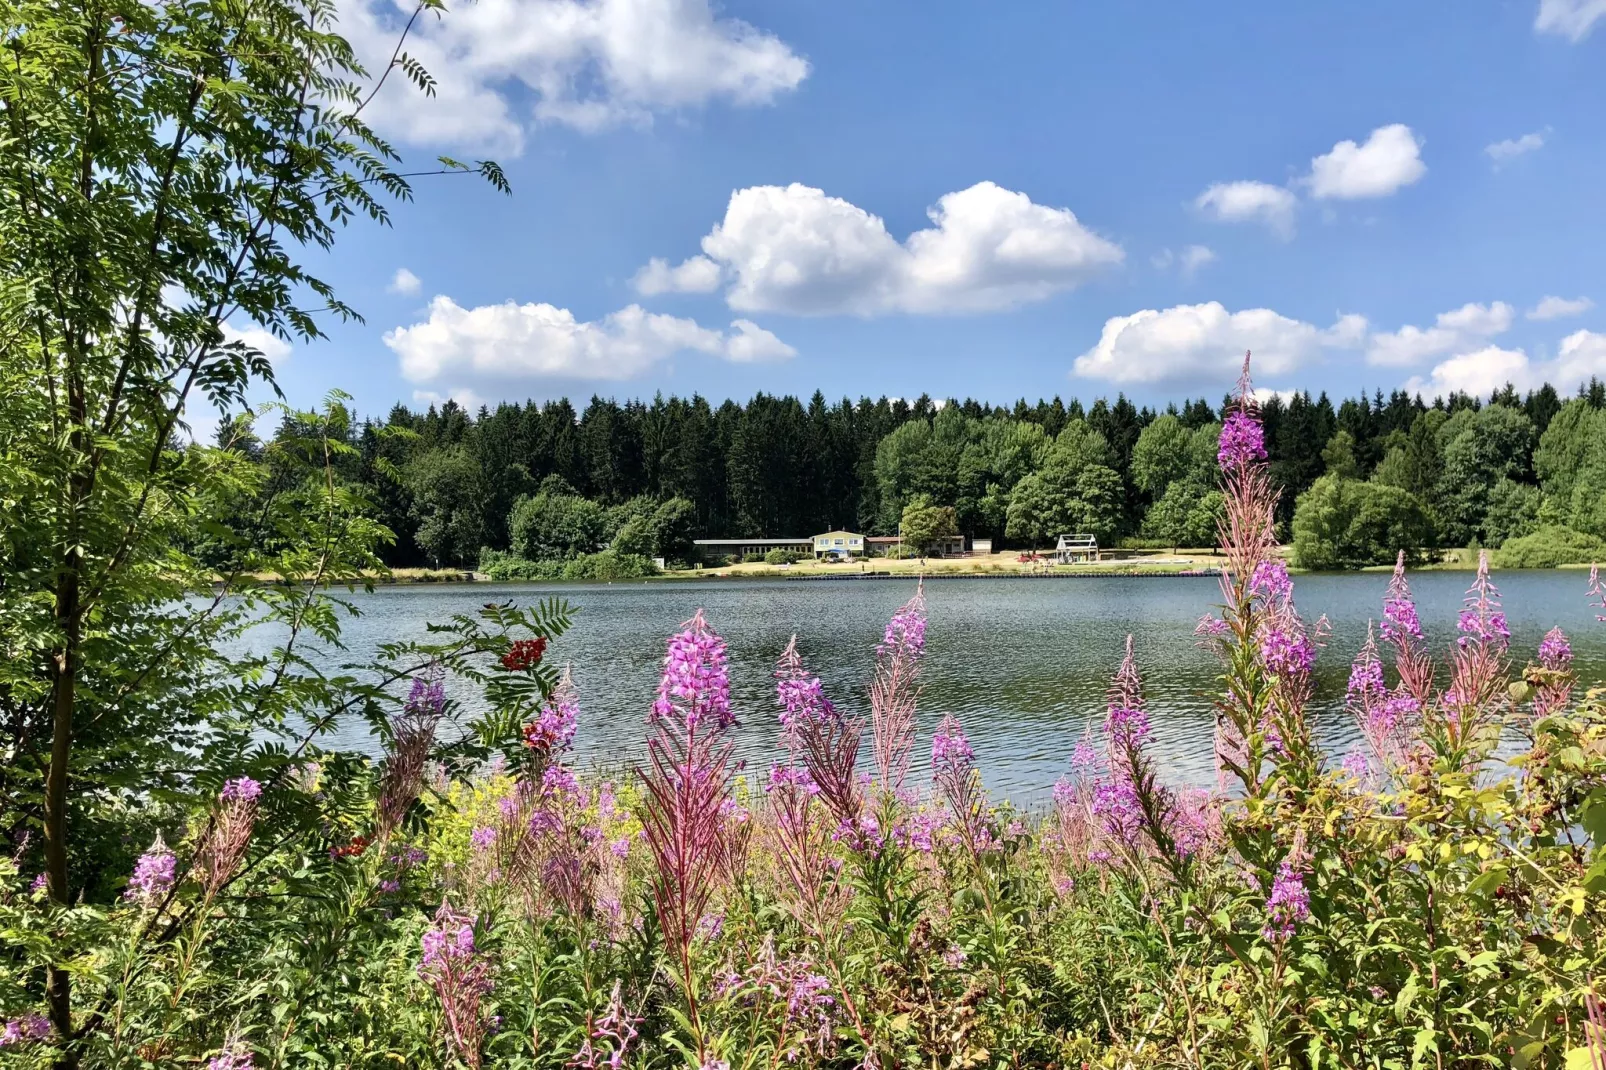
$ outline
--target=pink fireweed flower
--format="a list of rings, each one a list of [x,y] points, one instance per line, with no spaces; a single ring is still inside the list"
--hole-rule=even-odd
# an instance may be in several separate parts
[[[1353,664],[1346,691],[1347,702],[1362,709],[1369,709],[1373,704],[1385,701],[1387,692],[1382,663],[1378,659],[1375,644],[1369,634],[1365,645]]]
[[[616,980],[605,1012],[600,1018],[590,1019],[589,1028],[579,1049],[566,1065],[584,1070],[599,1070],[603,1067],[613,1070],[622,1070],[630,1048],[639,1035],[637,1027],[644,1019],[630,1015],[624,1005],[621,994],[621,982]]]
[[[1201,616],[1194,629],[1194,634],[1202,640],[1209,640],[1218,639],[1226,635],[1230,629],[1229,623],[1214,614],[1207,613]]]
[[[1565,634],[1559,627],[1554,627],[1543,637],[1538,649],[1538,658],[1541,666],[1552,671],[1565,671],[1571,664],[1573,656],[1570,644]]]
[[[474,849],[484,851],[494,847],[497,840],[497,829],[487,826],[473,828],[470,837],[471,843]]]
[[[0,1049],[22,1047],[28,1044],[45,1040],[51,1034],[52,1026],[47,1018],[37,1013],[29,1013],[15,1019],[7,1020],[0,1029]]]
[[[1264,431],[1257,414],[1246,408],[1240,408],[1229,413],[1224,420],[1219,439],[1218,452],[1218,463],[1224,469],[1229,470],[1245,468],[1256,462],[1265,460],[1267,456],[1264,443]]]
[[[379,797],[376,807],[376,840],[383,841],[398,828],[423,786],[427,761],[445,705],[444,669],[436,662],[421,675],[413,678],[408,695],[401,710],[390,722],[390,750],[380,782]]]
[[[124,894],[126,898],[148,905],[165,896],[175,881],[177,860],[175,854],[168,849],[159,833],[154,842],[137,861]]]
[[[653,713],[660,718],[678,718],[689,731],[704,719],[711,719],[718,730],[735,725],[735,718],[731,711],[726,645],[722,638],[710,628],[699,610],[680,632],[670,638]]]
[[[1601,581],[1597,564],[1592,564],[1590,571],[1586,592],[1591,600],[1591,605],[1597,606],[1606,611],[1606,588]],[[1606,615],[1597,615],[1597,621],[1606,622]]]
[[[856,765],[863,724],[860,718],[844,718],[825,697],[819,681],[805,670],[794,635],[776,665],[777,699],[782,708],[780,718],[782,725],[781,742],[794,757],[802,756],[811,785],[810,795],[819,794],[839,820],[851,820],[861,807]]]
[[[1565,634],[1559,627],[1554,627],[1543,637],[1537,652],[1539,666],[1545,673],[1539,675],[1533,701],[1535,716],[1542,717],[1567,706],[1571,697],[1573,678],[1571,667],[1573,656],[1570,644]]]
[[[1266,904],[1266,923],[1261,934],[1270,943],[1282,943],[1292,937],[1298,925],[1310,918],[1309,893],[1304,884],[1304,873],[1286,858],[1280,865]]]
[[[1413,642],[1419,642],[1424,638],[1415,604],[1411,596],[1405,575],[1405,555],[1402,549],[1398,554],[1396,564],[1385,598],[1381,632],[1385,640],[1398,648],[1405,649]]]
[[[1499,591],[1489,578],[1487,551],[1480,551],[1478,570],[1473,586],[1466,592],[1465,607],[1458,618],[1458,629],[1462,634],[1457,644],[1464,650],[1473,643],[1496,646],[1503,650],[1509,641],[1510,635],[1505,616],[1500,610]]]
[[[973,850],[980,850],[986,832],[984,818],[986,806],[973,751],[959,721],[951,715],[945,715],[934,736],[931,759],[935,783],[953,812],[961,839]]]
[[[1093,788],[1091,812],[1098,820],[1104,834],[1129,847],[1135,847],[1142,820],[1142,811],[1135,787],[1128,779],[1118,778],[1097,783]]]
[[[220,793],[219,799],[226,801],[234,800],[247,801],[254,801],[260,797],[262,790],[260,783],[248,777],[241,777],[226,781]]]
[[[732,835],[745,836],[750,825],[728,826],[724,810],[729,794],[730,742],[724,737],[736,722],[731,712],[725,645],[699,611],[670,641],[651,722],[654,731],[648,742],[650,768],[640,772],[647,796],[641,817],[655,865],[653,904],[668,947],[675,953],[693,1031],[700,1039],[702,1030],[693,980],[692,944],[717,880],[735,854]]]
[[[806,671],[797,648],[797,637],[794,635],[779,660],[775,671],[777,698],[781,708],[779,718],[783,728],[783,739],[788,739],[804,722],[821,719],[839,719],[835,708],[824,695],[821,680]]]
[[[573,681],[571,668],[566,666],[558,684],[543,704],[537,717],[523,727],[524,746],[542,755],[548,755],[568,750],[572,745],[577,730],[580,711],[579,692]]]
[[[1292,596],[1292,582],[1288,574],[1286,563],[1280,559],[1273,558],[1259,562],[1251,578],[1249,588],[1250,592],[1270,603],[1280,603],[1288,601]]]
[[[933,738],[932,753],[932,766],[937,775],[968,776],[974,765],[975,756],[959,722],[950,715],[944,718]]]
[[[1303,676],[1309,673],[1314,663],[1315,651],[1310,639],[1302,631],[1274,625],[1264,631],[1260,639],[1260,656],[1269,673],[1278,676]]]
[[[260,786],[248,778],[227,781],[221,792],[207,832],[194,860],[194,870],[201,882],[205,897],[209,902],[233,876],[245,853],[256,822],[259,806]]]
[[[779,764],[773,764],[764,787],[766,794],[790,788],[800,791],[809,796],[819,795],[820,790],[806,768]]]
[[[893,615],[882,642],[877,648],[875,675],[871,685],[873,751],[883,791],[895,793],[901,788],[906,775],[914,739],[919,666],[925,643],[926,620],[922,581],[913,597]]]
[[[1371,764],[1365,753],[1358,749],[1353,749],[1346,754],[1339,767],[1349,775],[1359,781],[1366,781],[1371,775]]]
[[[418,975],[433,989],[441,1006],[444,1038],[451,1049],[465,1064],[476,1068],[481,1065],[481,1048],[487,1026],[481,1014],[481,1001],[491,988],[490,966],[476,949],[475,920],[469,915],[455,911],[444,899],[429,929],[423,934]]]

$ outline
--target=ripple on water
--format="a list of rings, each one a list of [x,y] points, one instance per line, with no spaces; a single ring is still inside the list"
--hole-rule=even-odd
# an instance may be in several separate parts
[[[1214,784],[1211,698],[1217,664],[1193,639],[1194,624],[1219,598],[1213,579],[1114,577],[1082,580],[940,579],[926,586],[930,623],[916,758],[923,766],[932,728],[944,712],[961,718],[992,792],[1026,805],[1040,803],[1066,767],[1074,742],[1102,712],[1103,692],[1132,633],[1155,725],[1154,749],[1163,777],[1174,783]],[[551,647],[549,658],[572,662],[584,709],[576,751],[581,761],[616,765],[639,756],[666,635],[700,606],[730,645],[733,703],[739,712],[738,753],[755,769],[776,757],[772,667],[794,631],[810,671],[820,675],[832,700],[850,710],[867,711],[867,681],[886,618],[914,592],[910,580],[867,580],[827,583],[725,581],[563,586],[397,586],[354,597],[364,616],[345,624],[346,660],[370,656],[380,642],[424,635],[424,625],[502,598],[528,603],[559,593],[578,609],[573,630]],[[1319,659],[1311,722],[1321,744],[1340,756],[1359,738],[1341,705],[1350,662],[1379,611],[1387,574],[1297,576],[1295,600],[1309,621],[1325,612],[1334,630]],[[1606,631],[1586,605],[1581,571],[1497,573],[1519,663],[1529,657],[1546,629],[1558,623],[1573,637],[1576,664],[1584,680],[1606,677]],[[1429,639],[1449,643],[1469,573],[1431,572],[1411,576]],[[353,723],[343,745],[369,746],[364,727]]]

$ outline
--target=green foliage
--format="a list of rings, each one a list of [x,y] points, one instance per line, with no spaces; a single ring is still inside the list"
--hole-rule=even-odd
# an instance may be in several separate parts
[[[408,466],[406,481],[412,496],[412,518],[416,523],[414,537],[421,548],[435,564],[459,564],[473,560],[483,542],[484,528],[480,505],[484,497],[480,466],[463,446],[455,445],[419,455]]]
[[[513,551],[529,560],[567,560],[595,552],[607,542],[607,513],[598,503],[579,496],[543,489],[533,497],[520,499],[515,505],[509,523]]]
[[[1394,486],[1327,475],[1317,480],[1310,490],[1300,496],[1293,522],[1293,553],[1295,564],[1308,569],[1343,569],[1390,563],[1402,549],[1410,560],[1417,560],[1432,540],[1432,528],[1427,515],[1414,496]]]
[[[803,559],[804,555],[795,550],[778,547],[770,550],[764,554],[762,559],[765,563],[773,565],[786,565],[793,564]]]
[[[1489,544],[1499,546],[1511,539],[1531,534],[1539,524],[1541,505],[1541,494],[1538,488],[1506,478],[1495,483],[1490,489],[1484,528]]]
[[[1437,432],[1444,459],[1438,486],[1437,501],[1441,538],[1449,545],[1464,545],[1475,539],[1485,543],[1496,541],[1486,525],[1494,487],[1503,480],[1524,480],[1528,475],[1535,436],[1531,420],[1522,412],[1506,405],[1492,404],[1476,411],[1464,409],[1452,415]]]
[[[1606,559],[1606,540],[1562,526],[1544,525],[1528,534],[1509,539],[1496,551],[1495,560],[1501,568],[1551,568],[1565,564],[1585,564]]]
[[[909,501],[902,511],[899,529],[904,544],[916,553],[923,556],[933,551],[941,539],[959,534],[954,507],[934,505],[925,495],[918,495]]]
[[[1213,545],[1223,512],[1224,498],[1213,486],[1187,480],[1172,482],[1146,514],[1142,530],[1147,537],[1163,546],[1178,547],[1197,547]]]

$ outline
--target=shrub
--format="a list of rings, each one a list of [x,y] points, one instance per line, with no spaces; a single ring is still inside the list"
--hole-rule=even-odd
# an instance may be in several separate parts
[[[612,581],[641,578],[659,575],[660,571],[653,562],[642,556],[607,550],[583,556],[565,563],[563,577],[569,580],[598,581]]]
[[[793,564],[803,559],[803,555],[797,551],[783,548],[774,548],[763,555],[763,562],[773,565],[786,565]]]
[[[1432,523],[1417,498],[1399,487],[1350,479],[1331,474],[1319,478],[1306,493],[1299,496],[1293,522],[1293,558],[1300,567],[1314,570],[1359,568],[1368,565],[1387,564],[1403,551],[1409,560],[1418,560],[1423,548],[1432,542]]]
[[[484,550],[482,554],[478,570],[494,581],[502,582],[519,581],[554,580],[563,578],[565,562],[558,560],[530,561],[513,553],[504,551]]]
[[[1503,568],[1551,568],[1565,564],[1582,564],[1606,558],[1606,541],[1564,526],[1548,525],[1539,528],[1530,534],[1506,540],[1495,554],[1496,563]]]

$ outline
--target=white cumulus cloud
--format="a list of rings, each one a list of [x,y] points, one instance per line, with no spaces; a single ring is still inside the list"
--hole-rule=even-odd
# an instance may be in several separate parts
[[[505,154],[521,152],[530,121],[559,123],[584,130],[650,121],[654,114],[699,107],[718,100],[744,106],[764,105],[803,82],[810,65],[779,38],[738,19],[717,16],[711,0],[476,0],[443,14],[426,13],[416,21],[402,48],[435,79],[435,98],[427,100],[396,70],[365,115],[382,129],[410,142]],[[382,72],[415,5],[408,0],[341,0],[339,25],[371,72]]]
[[[1606,378],[1606,333],[1602,333],[1580,330],[1568,336],[1562,341],[1550,380],[1564,394],[1578,385],[1586,382],[1592,378]]]
[[[1305,181],[1315,199],[1360,199],[1384,197],[1420,180],[1427,170],[1420,156],[1420,142],[1408,126],[1396,123],[1375,129],[1363,144],[1348,140],[1338,142],[1329,153],[1311,159],[1311,173]]]
[[[1544,321],[1580,315],[1594,306],[1594,302],[1586,296],[1573,299],[1567,299],[1557,296],[1544,296],[1535,307],[1526,313],[1527,319]]]
[[[427,321],[388,330],[382,339],[399,357],[401,372],[409,381],[420,384],[447,383],[453,396],[472,386],[542,378],[621,380],[631,379],[678,352],[695,351],[738,362],[787,359],[796,352],[773,334],[746,320],[737,320],[729,334],[680,317],[651,313],[633,304],[595,321],[579,321],[570,310],[543,303],[508,302],[465,309],[445,295],[432,298]]]
[[[419,293],[421,288],[421,279],[406,267],[399,267],[395,273],[387,289],[393,293],[405,295],[415,295]]]
[[[1513,139],[1506,139],[1486,145],[1484,151],[1497,165],[1508,160],[1540,149],[1546,142],[1547,131],[1535,131]]]
[[[704,256],[696,255],[673,267],[663,258],[653,258],[633,277],[632,284],[639,293],[649,296],[665,293],[710,293],[718,288],[721,272],[718,264]]]
[[[1596,23],[1606,18],[1606,0],[1540,0],[1534,26],[1536,32],[1564,36],[1574,43],[1581,41],[1589,34]]]
[[[1297,197],[1290,190],[1259,181],[1245,180],[1211,185],[1195,199],[1194,206],[1213,220],[1225,222],[1256,222],[1266,225],[1275,233],[1285,238],[1292,236]]]
[[[1509,383],[1519,390],[1531,390],[1548,381],[1564,396],[1593,377],[1606,377],[1606,335],[1581,329],[1562,340],[1556,357],[1550,360],[1534,360],[1523,349],[1507,349],[1491,346],[1456,355],[1434,366],[1428,376],[1413,376],[1404,386],[1408,391],[1431,396],[1457,391],[1485,397]]]
[[[1471,303],[1436,316],[1435,326],[1426,329],[1407,325],[1394,332],[1379,332],[1372,335],[1368,344],[1367,363],[1380,366],[1402,367],[1460,349],[1465,350],[1479,345],[1485,340],[1509,330],[1514,317],[1514,309],[1504,302],[1496,301],[1487,305]]]
[[[735,362],[753,363],[788,359],[796,355],[796,349],[778,338],[775,334],[746,319],[739,319],[732,321],[732,332],[726,343],[724,356]]]
[[[1161,311],[1150,309],[1107,319],[1097,344],[1074,360],[1074,373],[1079,376],[1117,383],[1157,383],[1187,384],[1235,378],[1246,350],[1253,352],[1256,368],[1273,377],[1296,370],[1319,358],[1325,349],[1354,349],[1366,335],[1366,320],[1358,315],[1343,315],[1330,327],[1324,329],[1262,307],[1231,313],[1218,301],[1200,304],[1175,306]]]
[[[684,273],[702,286],[716,273],[727,282],[726,301],[736,311],[810,315],[977,312],[1010,308],[1070,289],[1123,260],[1122,248],[1085,227],[1069,209],[1038,205],[1025,195],[985,182],[945,195],[927,212],[933,226],[915,232],[900,244],[880,218],[847,201],[803,185],[749,187],[733,192],[724,216],[701,241],[703,254],[671,269],[666,261],[651,262],[637,275],[638,284],[660,285]]]

